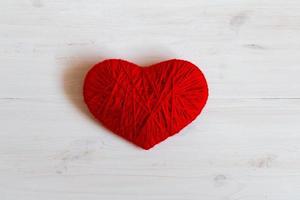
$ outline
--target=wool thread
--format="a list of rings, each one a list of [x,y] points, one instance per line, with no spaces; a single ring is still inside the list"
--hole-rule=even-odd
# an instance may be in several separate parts
[[[193,121],[201,112],[206,103],[208,96],[208,89],[206,80],[200,69],[193,64],[187,61],[176,59],[169,60],[147,67],[141,67],[128,61],[117,59],[109,59],[96,64],[87,74],[85,78],[83,90],[84,100],[92,114],[106,127],[113,132],[122,137],[145,149],[149,149],[169,137],[177,133],[183,128]]]

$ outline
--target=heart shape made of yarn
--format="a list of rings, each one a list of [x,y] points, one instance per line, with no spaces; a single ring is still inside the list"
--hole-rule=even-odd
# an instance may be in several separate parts
[[[169,60],[147,67],[141,67],[128,61],[117,59],[109,59],[96,64],[86,75],[83,88],[84,100],[92,114],[107,128],[116,134],[145,149],[149,149],[169,137],[177,133],[195,119],[199,115],[206,103],[208,96],[208,89],[206,79],[198,67],[187,61],[176,59]]]

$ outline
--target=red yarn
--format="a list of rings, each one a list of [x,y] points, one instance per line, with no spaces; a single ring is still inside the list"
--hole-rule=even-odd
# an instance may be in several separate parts
[[[141,67],[127,61],[116,59],[109,59],[97,64],[90,70],[86,76],[84,84],[84,99],[90,111],[102,124],[113,132],[122,137],[145,149],[149,149],[158,143],[175,134],[195,119],[199,115],[207,100],[208,96],[208,90],[205,78],[201,71],[194,65],[187,61],[174,59],[166,61],[147,67]]]

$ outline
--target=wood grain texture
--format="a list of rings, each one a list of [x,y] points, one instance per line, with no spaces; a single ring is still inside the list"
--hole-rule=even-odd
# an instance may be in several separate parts
[[[207,200],[277,200],[300,199],[300,148],[300,65],[300,0],[212,0],[185,0],[148,1],[132,0],[52,0],[0,0],[0,7],[0,196],[0,200],[54,200],[93,200],[97,199],[114,200],[138,199]],[[91,117],[83,103],[81,93],[83,76],[92,64],[107,58],[123,58],[141,65],[147,65],[174,57],[188,60],[199,66],[206,75],[210,88],[210,98],[201,116],[181,133],[171,138],[149,151],[139,149],[105,130]]]

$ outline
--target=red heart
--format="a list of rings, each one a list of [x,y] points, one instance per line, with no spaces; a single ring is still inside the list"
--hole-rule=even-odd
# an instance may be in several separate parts
[[[166,61],[147,67],[141,67],[127,61],[116,59],[109,59],[97,64],[87,73],[84,84],[84,99],[90,111],[102,124],[113,132],[122,137],[145,149],[149,149],[167,138],[177,133],[195,119],[199,115],[207,100],[208,96],[208,90],[205,78],[201,71],[194,65],[190,62],[176,59]]]

